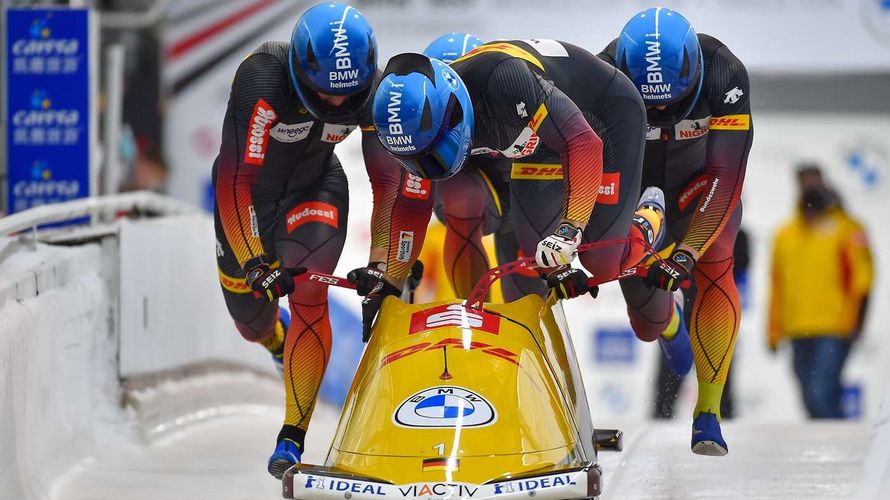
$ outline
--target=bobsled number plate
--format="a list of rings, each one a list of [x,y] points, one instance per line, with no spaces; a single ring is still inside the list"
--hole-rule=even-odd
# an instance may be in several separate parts
[[[577,499],[591,497],[589,486],[598,496],[600,483],[599,470],[595,465],[593,471],[588,468],[479,485],[457,482],[425,482],[397,485],[319,474],[315,471],[288,471],[284,479],[284,498],[317,499],[346,498],[351,500],[389,498],[430,499],[527,499],[533,495],[536,500],[547,499]],[[590,484],[591,478],[595,484]]]

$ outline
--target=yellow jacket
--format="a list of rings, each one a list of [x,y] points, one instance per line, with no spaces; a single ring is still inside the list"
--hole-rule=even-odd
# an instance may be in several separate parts
[[[784,335],[793,338],[824,335],[849,336],[857,325],[861,302],[871,289],[873,273],[871,253],[863,227],[837,206],[811,225],[806,225],[800,213],[778,231],[773,245],[768,339],[770,346],[775,347]]]

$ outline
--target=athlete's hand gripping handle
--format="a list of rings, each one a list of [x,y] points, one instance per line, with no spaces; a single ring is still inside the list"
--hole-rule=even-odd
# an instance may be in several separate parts
[[[297,267],[289,269],[273,268],[267,263],[263,257],[257,257],[248,261],[245,266],[246,272],[246,282],[253,291],[256,298],[264,299],[272,302],[293,292],[295,288],[293,277],[306,272],[306,267]]]
[[[571,299],[585,294],[589,292],[592,297],[596,298],[598,294],[598,286],[595,284],[589,284],[589,279],[586,273],[580,269],[563,266],[549,273],[545,278],[547,283],[548,287],[554,291],[559,299]]]
[[[646,279],[649,286],[655,287],[673,292],[680,288],[682,283],[690,280],[695,264],[695,257],[688,251],[681,249],[675,249],[668,259],[655,262],[648,270],[648,274]]]
[[[578,228],[567,222],[562,222],[553,233],[538,243],[535,254],[535,258],[537,266],[544,269],[558,267],[567,265],[571,263],[581,242],[582,233]]]

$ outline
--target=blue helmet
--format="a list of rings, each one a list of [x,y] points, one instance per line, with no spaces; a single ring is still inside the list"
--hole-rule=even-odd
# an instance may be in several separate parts
[[[681,14],[666,8],[650,8],[635,15],[624,27],[617,41],[615,61],[617,65],[632,81],[642,96],[651,116],[657,122],[661,121],[671,123],[681,120],[691,111],[699,96],[703,74],[701,50],[697,35],[688,21]],[[668,106],[664,111],[655,110],[654,106]]]
[[[379,140],[386,149],[397,158],[410,173],[424,178],[436,180],[448,178],[458,172],[462,168],[470,154],[474,131],[474,114],[468,90],[458,74],[449,66],[439,60],[429,58],[420,54],[407,53],[393,57],[388,64],[375,95],[373,105],[373,118]]]
[[[452,63],[456,59],[484,44],[482,40],[472,35],[465,33],[449,33],[439,37],[429,44],[422,53],[428,57],[438,59],[448,64]]]
[[[361,13],[348,5],[336,3],[326,3],[313,6],[302,15],[292,32],[288,67],[292,84],[307,110],[317,118],[331,123],[341,123],[357,112],[369,99],[377,66],[377,52],[376,41],[371,26]],[[336,96],[348,96],[347,100],[339,106],[330,105],[319,98],[318,93]]]

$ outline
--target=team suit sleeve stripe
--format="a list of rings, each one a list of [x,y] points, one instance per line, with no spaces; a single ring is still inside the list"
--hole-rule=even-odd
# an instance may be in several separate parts
[[[276,90],[263,80],[263,68],[270,63],[263,58],[275,58],[269,54],[257,53],[243,60],[236,73],[224,122],[215,189],[216,202],[225,235],[240,266],[253,257],[265,254],[260,235],[252,194],[253,186],[260,174],[265,159],[264,154],[269,138],[269,130],[276,121],[274,106],[280,99],[281,90]]]
[[[388,275],[397,280],[407,278],[420,253],[433,207],[432,187],[430,181],[416,177],[410,178],[408,173],[397,160],[387,153],[379,142],[374,131],[362,132],[362,144],[367,173],[371,181],[373,197],[373,208],[371,220],[371,232],[372,248],[383,248],[387,250],[386,262]]]
[[[703,96],[713,101],[713,115],[709,132],[704,172],[710,179],[707,191],[700,199],[683,242],[701,253],[705,253],[727,224],[740,200],[745,174],[748,155],[753,139],[753,123],[750,116],[749,82],[747,73],[743,65],[726,47],[722,47],[714,57],[708,70],[714,88],[713,95]]]

